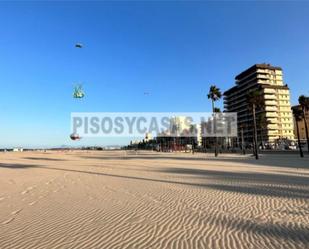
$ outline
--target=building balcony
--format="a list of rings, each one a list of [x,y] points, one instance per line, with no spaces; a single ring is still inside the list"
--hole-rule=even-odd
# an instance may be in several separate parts
[[[277,130],[278,129],[278,125],[276,124],[268,124],[267,127],[267,129],[276,129]]]
[[[275,112],[266,112],[265,116],[268,117],[278,117],[278,114]]]
[[[262,79],[269,79],[269,74],[267,73],[258,73],[256,76],[257,78]]]
[[[266,106],[265,109],[265,111],[278,111],[278,108],[276,107],[270,106]]]
[[[277,135],[278,134],[278,130],[267,130],[267,133],[270,135]]]
[[[273,94],[276,94],[276,90],[274,89],[269,88],[265,88],[264,91],[265,94],[269,93]]]
[[[266,100],[265,103],[265,105],[272,106],[277,106],[277,104],[278,106],[277,101],[271,100]]]
[[[265,80],[259,79],[257,81],[258,84],[270,84],[269,80]]]
[[[266,99],[269,100],[277,100],[277,96],[274,94],[265,94],[264,97],[265,101]]]

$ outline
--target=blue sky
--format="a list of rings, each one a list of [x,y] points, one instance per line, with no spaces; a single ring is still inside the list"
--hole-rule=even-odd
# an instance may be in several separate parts
[[[128,139],[86,139],[76,143],[70,142],[70,113],[74,111],[102,112],[171,111],[210,111],[211,105],[206,96],[210,84],[216,84],[223,91],[234,85],[234,76],[253,64],[266,62],[284,68],[284,80],[291,89],[292,103],[296,103],[299,94],[309,94],[309,35],[308,31],[309,19],[309,2],[216,2],[163,2],[73,2],[0,2],[0,84],[1,88],[0,109],[0,147],[11,146],[51,146],[93,144],[97,145],[127,143]],[[82,100],[72,99],[72,91],[74,84],[82,81],[87,96]],[[81,42],[86,46],[82,49],[74,48],[75,42]],[[151,92],[145,96],[143,92]]]

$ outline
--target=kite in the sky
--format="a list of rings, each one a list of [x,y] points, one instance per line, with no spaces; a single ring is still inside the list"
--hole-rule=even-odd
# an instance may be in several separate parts
[[[82,85],[78,85],[74,88],[73,97],[76,98],[80,99],[82,98],[86,95],[85,94],[82,88]]]
[[[80,140],[81,138],[78,134],[74,133],[73,132],[70,136],[71,139],[75,141],[76,140]]]
[[[76,43],[75,46],[77,48],[82,48],[84,46],[80,43]]]

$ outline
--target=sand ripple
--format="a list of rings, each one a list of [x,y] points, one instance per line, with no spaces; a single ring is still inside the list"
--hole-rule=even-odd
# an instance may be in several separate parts
[[[300,249],[309,248],[309,171],[302,164],[306,165],[307,161],[297,161],[294,157],[290,159],[300,170],[287,166],[283,169],[278,167],[281,159],[264,159],[265,165],[255,166],[250,158],[231,158],[227,160],[210,158],[206,159],[201,155],[191,155],[143,153],[103,152],[79,153],[74,152],[59,154],[54,152],[45,155],[50,159],[44,160],[44,156],[34,153],[29,153],[26,158],[22,158],[23,153],[15,154],[5,153],[19,164],[27,163],[27,167],[14,167],[14,171],[7,166],[12,160],[7,161],[5,168],[0,168],[0,183],[5,183],[5,179],[14,179],[16,185],[0,185],[4,190],[0,198],[0,244],[0,248],[10,249],[69,248],[80,249],[85,248],[132,249],[139,248],[168,249],[173,248],[180,249],[191,248],[228,249],[275,249],[279,248]],[[34,163],[30,168],[29,163]]]

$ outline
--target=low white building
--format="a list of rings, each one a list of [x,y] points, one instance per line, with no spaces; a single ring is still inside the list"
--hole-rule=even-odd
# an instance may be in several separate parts
[[[13,148],[12,151],[15,152],[22,152],[23,150],[23,148]]]

